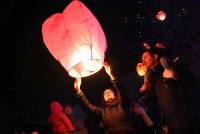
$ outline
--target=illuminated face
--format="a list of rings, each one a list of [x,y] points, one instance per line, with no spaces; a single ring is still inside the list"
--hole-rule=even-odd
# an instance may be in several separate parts
[[[157,57],[153,55],[149,52],[144,52],[142,56],[142,62],[147,68],[148,69],[152,69],[156,63],[157,61]]]
[[[103,96],[104,94],[104,100],[107,101],[111,99],[114,99],[115,97],[114,93],[111,89],[107,89],[105,90]]]

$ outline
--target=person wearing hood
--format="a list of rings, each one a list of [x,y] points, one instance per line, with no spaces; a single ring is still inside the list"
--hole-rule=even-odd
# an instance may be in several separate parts
[[[68,134],[72,133],[75,129],[71,121],[66,115],[63,110],[63,109],[62,105],[58,102],[56,101],[52,101],[54,102],[51,102],[50,106],[51,114],[48,120],[49,124],[50,124],[51,130],[53,134]]]
[[[74,83],[74,89],[76,93],[76,94],[87,108],[91,111],[101,116],[102,124],[103,129],[105,130],[105,134],[135,134],[135,130],[130,123],[130,122],[127,117],[125,110],[122,105],[122,99],[120,94],[119,89],[117,85],[117,81],[115,77],[112,75],[110,65],[109,66],[106,62],[104,65],[104,67],[106,72],[110,77],[112,83],[115,88],[116,89],[107,88],[104,90],[103,95],[103,102],[104,102],[102,106],[96,106],[90,103],[82,91],[80,87],[81,87],[81,78],[76,78],[75,82]]]

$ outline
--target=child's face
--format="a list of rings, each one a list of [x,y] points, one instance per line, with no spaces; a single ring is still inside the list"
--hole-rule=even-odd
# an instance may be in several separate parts
[[[114,99],[115,97],[115,96],[112,90],[111,89],[107,89],[105,90],[103,96],[104,94],[104,100],[107,101],[111,99]]]

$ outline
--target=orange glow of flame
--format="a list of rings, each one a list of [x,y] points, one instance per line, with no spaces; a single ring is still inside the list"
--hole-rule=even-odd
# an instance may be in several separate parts
[[[140,63],[138,63],[136,69],[137,72],[139,76],[144,76],[147,72],[147,68],[144,64]]]

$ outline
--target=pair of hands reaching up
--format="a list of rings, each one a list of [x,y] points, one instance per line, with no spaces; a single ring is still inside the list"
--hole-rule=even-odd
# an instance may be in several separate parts
[[[79,94],[81,91],[81,87],[80,89],[81,85],[81,77],[77,78],[76,78],[74,82],[74,88],[76,93]],[[111,66],[106,62],[104,62],[103,65],[106,72],[106,73],[110,76],[111,80],[115,80],[115,78],[112,74]]]

